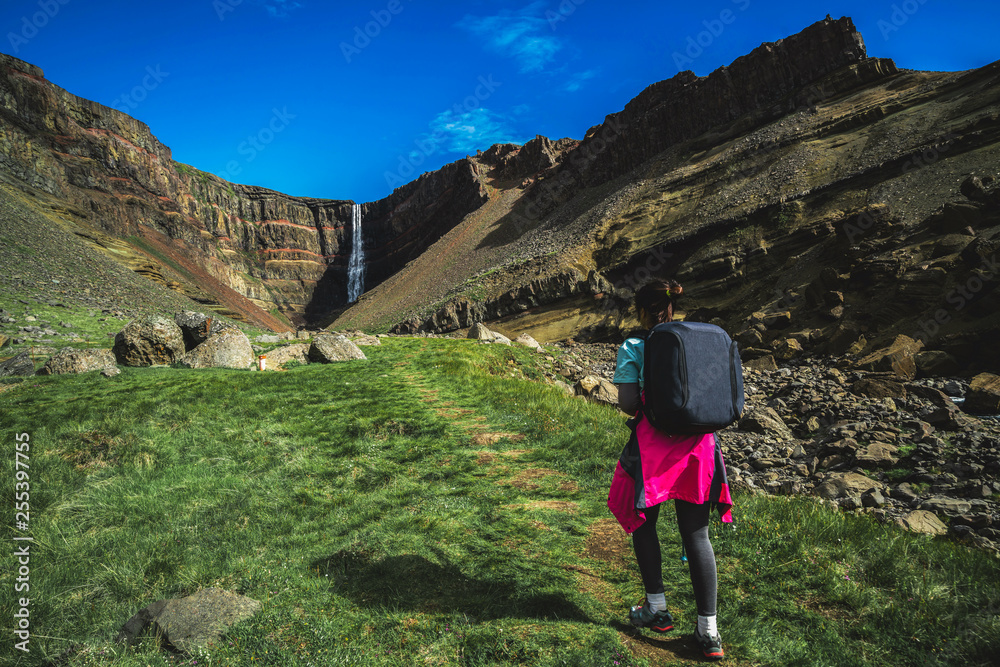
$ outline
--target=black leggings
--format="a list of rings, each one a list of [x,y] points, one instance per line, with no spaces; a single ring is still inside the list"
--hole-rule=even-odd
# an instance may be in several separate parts
[[[717,581],[717,572],[714,552],[708,534],[710,503],[699,505],[675,499],[675,506],[679,530],[687,555],[693,588],[699,615],[707,616],[716,615]],[[663,593],[664,589],[662,577],[661,553],[656,527],[660,504],[643,510],[647,520],[632,533],[635,553],[646,593]]]

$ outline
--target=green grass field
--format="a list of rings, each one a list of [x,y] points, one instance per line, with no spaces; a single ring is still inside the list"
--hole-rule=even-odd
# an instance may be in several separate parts
[[[0,664],[39,665],[65,652],[63,665],[670,665],[702,662],[688,639],[696,611],[671,512],[663,512],[661,532],[668,603],[678,625],[669,635],[635,635],[624,622],[627,608],[643,596],[629,541],[606,510],[606,491],[627,428],[616,410],[571,398],[540,382],[539,356],[524,349],[445,339],[386,339],[383,346],[364,348],[369,361],[303,366],[284,372],[127,368],[115,379],[94,374],[0,380],[0,422],[3,444],[4,561],[0,576]],[[739,495],[732,527],[714,523],[711,530],[718,558],[720,627],[729,665],[987,665],[1000,653],[1000,561],[945,540],[927,538],[828,509],[808,499]],[[238,592],[264,603],[260,614],[232,628],[222,643],[194,656],[169,653],[150,639],[127,651],[113,641],[121,626],[141,608],[158,599],[181,596],[209,586]],[[30,433],[31,635],[29,654],[14,650],[15,575],[14,536],[15,433]]]

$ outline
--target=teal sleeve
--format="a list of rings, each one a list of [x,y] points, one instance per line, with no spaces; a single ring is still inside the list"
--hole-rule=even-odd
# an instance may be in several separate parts
[[[628,338],[621,346],[618,351],[616,368],[613,380],[614,384],[636,383],[643,384],[643,358],[644,340],[637,338]]]

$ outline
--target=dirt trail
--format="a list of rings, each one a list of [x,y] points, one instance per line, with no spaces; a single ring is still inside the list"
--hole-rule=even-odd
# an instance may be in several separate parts
[[[498,443],[525,440],[522,434],[492,431],[485,417],[470,409],[457,407],[453,401],[442,400],[439,391],[430,387],[427,378],[415,370],[405,369],[403,375],[420,394],[422,401],[464,431],[479,463],[497,485],[514,487],[529,495],[536,493],[543,495],[555,490],[574,494],[578,491],[576,481],[557,471],[540,467],[524,458],[532,449],[494,449]],[[634,656],[646,659],[652,665],[700,665],[705,662],[699,650],[692,643],[689,628],[678,625],[674,631],[660,635],[647,631],[637,631],[628,625],[626,619],[628,606],[639,601],[624,601],[617,590],[598,573],[585,565],[574,565],[565,567],[576,575],[579,590],[597,600],[603,609],[605,618],[621,620],[610,624],[620,633],[623,643]],[[630,541],[615,519],[607,517],[590,524],[582,558],[603,563],[615,569],[625,569],[634,558]],[[543,510],[573,513],[578,511],[578,503],[562,500],[539,499],[504,506],[512,510]],[[406,359],[413,359],[420,351],[406,354]],[[547,529],[545,524],[538,522],[539,529]],[[396,366],[404,369],[408,364],[404,362]]]

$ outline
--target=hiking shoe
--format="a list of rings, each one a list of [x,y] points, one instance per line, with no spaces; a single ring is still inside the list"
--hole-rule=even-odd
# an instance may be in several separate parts
[[[696,628],[694,634],[694,639],[702,651],[705,657],[714,660],[720,660],[725,656],[721,644],[721,636],[701,635]]]
[[[629,614],[629,619],[632,625],[638,628],[646,627],[661,633],[669,631],[673,629],[673,620],[671,614],[665,610],[656,612],[649,610],[648,603],[631,607]]]

